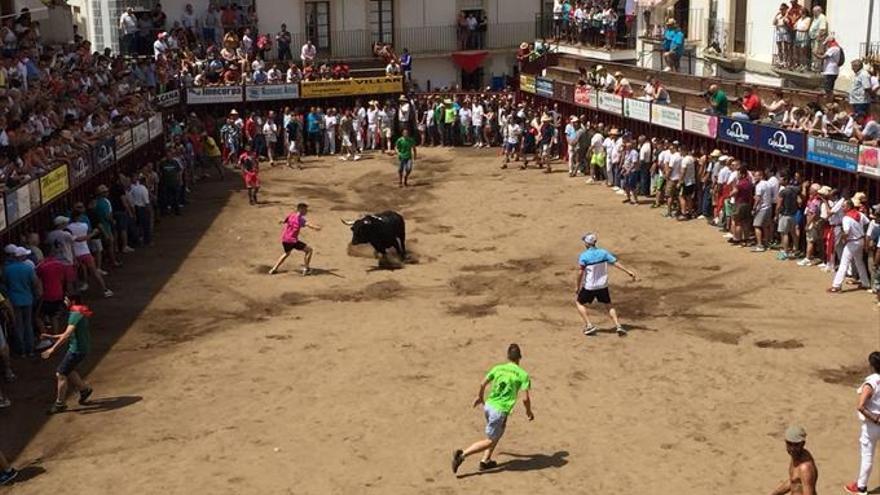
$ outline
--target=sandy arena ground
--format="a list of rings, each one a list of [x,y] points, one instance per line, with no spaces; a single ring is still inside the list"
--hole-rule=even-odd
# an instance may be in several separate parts
[[[120,297],[94,303],[96,349],[88,365],[97,403],[47,419],[43,413],[53,394],[50,367],[18,362],[21,380],[10,388],[15,407],[2,412],[0,445],[24,469],[23,480],[7,491],[18,494],[336,494],[575,493],[740,494],[769,492],[786,474],[788,459],[781,436],[788,423],[802,423],[820,470],[820,492],[835,493],[857,474],[858,453],[855,385],[867,373],[865,358],[879,343],[880,321],[867,293],[827,296],[828,275],[726,245],[718,232],[697,222],[682,224],[661,218],[658,210],[626,205],[605,186],[589,186],[562,173],[546,176],[536,171],[499,170],[496,150],[422,150],[410,190],[398,190],[392,158],[375,156],[356,164],[310,159],[304,172],[278,168],[264,173],[263,206],[249,207],[238,180],[201,188],[183,218],[165,221],[150,260],[138,255],[110,279]],[[534,423],[529,423],[518,403],[499,449],[500,472],[478,474],[475,457],[466,461],[458,479],[449,471],[450,452],[482,437],[482,414],[469,407],[485,370],[501,361],[508,343],[519,342],[525,355],[522,364],[533,376]],[[631,335],[618,339],[606,317],[599,320],[605,333],[585,339],[571,300],[581,234],[597,230],[602,244],[644,278],[632,283],[620,272],[612,273],[612,294]],[[397,271],[378,270],[366,250],[353,257],[345,252],[351,233],[338,219],[391,207],[405,214],[414,262]],[[310,220],[325,228],[303,235],[316,249],[317,276],[303,278],[295,272],[302,258],[292,258],[281,276],[264,274],[279,254],[279,221],[298,200],[311,203]]]

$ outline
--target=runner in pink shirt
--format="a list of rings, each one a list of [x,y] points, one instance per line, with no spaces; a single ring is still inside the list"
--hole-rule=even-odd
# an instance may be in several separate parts
[[[300,240],[299,236],[302,229],[306,227],[321,231],[321,227],[315,224],[307,223],[306,218],[308,211],[308,205],[304,203],[299,203],[295,211],[290,214],[280,223],[284,225],[282,232],[281,240],[284,253],[280,257],[269,273],[270,275],[275,274],[293,250],[303,251],[304,255],[304,261],[302,271],[303,276],[310,274],[310,263],[313,252],[313,248]]]

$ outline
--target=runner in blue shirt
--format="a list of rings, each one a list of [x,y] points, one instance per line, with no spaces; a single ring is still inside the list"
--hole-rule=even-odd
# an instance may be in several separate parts
[[[615,325],[618,336],[625,336],[627,332],[619,322],[616,311],[611,304],[610,294],[608,288],[608,265],[613,266],[625,272],[634,280],[638,280],[637,273],[623,266],[613,254],[597,246],[597,235],[588,232],[582,239],[587,249],[580,254],[576,290],[576,307],[585,325],[583,333],[588,336],[596,334],[599,329],[590,320],[586,306],[596,300],[608,308],[609,314]]]

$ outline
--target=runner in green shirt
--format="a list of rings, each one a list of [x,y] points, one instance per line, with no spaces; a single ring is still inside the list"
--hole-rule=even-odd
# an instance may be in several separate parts
[[[399,187],[404,187],[408,186],[408,178],[412,170],[414,161],[417,157],[417,150],[415,141],[410,136],[409,129],[405,128],[401,137],[397,140],[395,144],[399,161]]]
[[[455,474],[466,457],[481,452],[485,452],[480,463],[480,470],[485,470],[497,467],[497,463],[490,458],[498,442],[504,434],[507,418],[516,403],[517,396],[519,391],[524,391],[523,404],[526,410],[526,415],[531,422],[534,418],[529,394],[530,386],[530,378],[528,373],[519,366],[521,358],[521,350],[517,344],[511,344],[508,348],[507,355],[509,362],[494,366],[487,374],[481,385],[473,407],[483,404],[486,423],[485,433],[487,438],[476,442],[466,449],[454,451],[452,462],[452,469]],[[492,388],[487,399],[484,400],[485,389],[491,382]]]
[[[92,393],[92,388],[84,382],[75,369],[86,357],[90,349],[90,335],[88,327],[88,322],[93,312],[86,306],[82,305],[79,296],[71,295],[65,298],[65,302],[69,311],[68,323],[64,332],[56,335],[50,334],[44,334],[40,337],[54,340],[54,345],[42,353],[42,358],[47,359],[59,348],[66,343],[68,344],[67,352],[56,370],[57,384],[57,390],[56,401],[49,410],[49,415],[67,410],[65,400],[69,383],[79,394],[79,404],[86,404]]]

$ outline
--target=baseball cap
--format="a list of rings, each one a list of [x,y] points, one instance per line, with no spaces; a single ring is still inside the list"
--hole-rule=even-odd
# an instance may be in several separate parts
[[[13,244],[9,244],[4,247],[4,253],[7,255],[16,255],[18,248],[18,246]]]
[[[31,250],[23,247],[18,246],[16,250],[16,254],[14,254],[18,257],[23,257],[28,256],[31,254]]]
[[[785,438],[786,442],[791,443],[801,443],[805,441],[807,436],[806,432],[802,426],[792,425],[787,428],[785,432]]]
[[[582,241],[586,244],[591,245],[595,245],[597,242],[597,235],[593,233],[587,233],[582,237]]]
[[[63,216],[58,216],[54,218],[54,224],[55,226],[59,226],[68,224],[71,220],[67,217]]]

